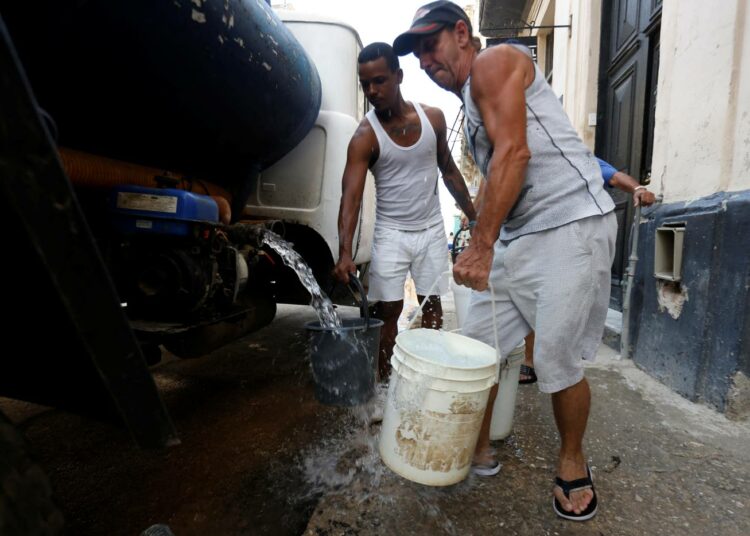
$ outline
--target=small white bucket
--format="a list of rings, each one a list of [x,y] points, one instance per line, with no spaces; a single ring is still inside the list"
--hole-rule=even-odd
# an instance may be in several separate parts
[[[434,486],[446,486],[462,481],[468,474],[490,391],[497,374],[497,353],[491,346],[458,334],[426,329],[407,330],[398,335],[391,361],[393,368],[379,441],[379,451],[384,463],[397,474],[418,483]]]
[[[467,319],[472,290],[468,287],[457,284],[451,277],[450,282],[450,286],[453,292],[457,325],[459,329],[463,328],[464,323]]]
[[[507,362],[502,365],[498,385],[498,393],[493,406],[490,430],[490,440],[496,440],[504,439],[510,434],[512,429],[521,363],[523,363],[525,351],[525,344],[523,342],[507,355]]]

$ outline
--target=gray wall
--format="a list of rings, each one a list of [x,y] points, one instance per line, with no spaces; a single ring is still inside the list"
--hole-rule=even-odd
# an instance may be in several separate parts
[[[750,367],[750,189],[742,192],[718,193],[693,202],[682,202],[658,206],[643,214],[638,249],[640,259],[636,272],[631,312],[633,359],[639,367],[691,400],[705,402],[735,417],[742,418],[750,415],[750,389],[747,385]],[[670,223],[684,223],[686,229],[684,239],[682,281],[679,287],[665,288],[654,278],[655,234],[657,228]],[[681,311],[676,306],[683,300]]]

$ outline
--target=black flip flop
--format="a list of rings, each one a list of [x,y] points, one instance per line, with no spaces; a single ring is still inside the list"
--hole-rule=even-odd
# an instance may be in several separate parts
[[[558,516],[567,520],[576,521],[585,521],[591,519],[596,515],[598,505],[597,496],[594,488],[591,470],[588,466],[586,467],[588,476],[583,478],[570,481],[565,481],[558,477],[555,478],[555,485],[562,490],[566,498],[569,498],[570,493],[587,489],[591,489],[593,493],[592,499],[586,509],[579,514],[576,514],[572,511],[569,512],[564,509],[556,497],[553,497],[553,509]]]
[[[537,377],[535,373],[534,367],[532,367],[522,364],[520,368],[520,374],[529,377],[525,379],[519,379],[519,384],[532,384],[537,382]]]

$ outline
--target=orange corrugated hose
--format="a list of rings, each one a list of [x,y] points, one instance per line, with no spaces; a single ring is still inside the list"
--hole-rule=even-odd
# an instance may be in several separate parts
[[[110,188],[120,185],[128,184],[156,188],[161,187],[156,177],[168,177],[178,181],[175,188],[211,196],[216,201],[219,208],[219,218],[222,223],[228,224],[231,219],[231,195],[223,188],[208,181],[188,179],[180,174],[155,168],[137,165],[66,148],[59,148],[60,157],[66,173],[74,185],[82,187],[95,188]]]
[[[231,220],[231,206],[229,202],[226,198],[220,196],[214,195],[210,195],[218,205],[219,214],[220,222],[226,225],[229,225]]]

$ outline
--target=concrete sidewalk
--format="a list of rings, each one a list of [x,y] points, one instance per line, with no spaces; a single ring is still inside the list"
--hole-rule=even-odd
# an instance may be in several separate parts
[[[558,440],[548,396],[540,394],[534,385],[519,386],[513,435],[496,445],[503,468],[497,477],[468,477],[464,482],[447,488],[431,488],[409,482],[384,467],[376,452],[377,430],[371,429],[369,439],[354,435],[351,448],[342,455],[334,470],[349,476],[326,491],[316,507],[305,535],[445,534],[458,535],[509,534],[528,535],[701,535],[744,536],[750,533],[750,424],[732,422],[707,407],[690,403],[636,368],[631,361],[620,361],[614,351],[602,345],[596,362],[587,368],[593,401],[585,447],[594,475],[600,505],[597,517],[586,523],[567,522],[556,517],[551,506]],[[452,316],[450,295],[445,297],[446,329],[451,328]]]

